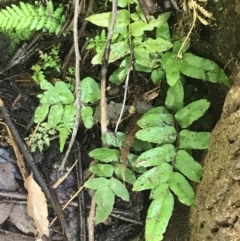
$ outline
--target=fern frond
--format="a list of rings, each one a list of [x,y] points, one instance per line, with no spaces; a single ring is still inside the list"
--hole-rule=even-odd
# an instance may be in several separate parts
[[[69,131],[63,123],[61,123],[57,126],[57,130],[59,131],[59,139],[60,151],[62,152],[65,145],[66,141],[70,134],[70,129]]]

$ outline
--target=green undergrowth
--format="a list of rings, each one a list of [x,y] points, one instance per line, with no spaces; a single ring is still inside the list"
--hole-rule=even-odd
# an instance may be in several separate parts
[[[95,177],[85,182],[85,187],[95,191],[94,197],[97,205],[95,220],[96,224],[103,222],[110,214],[114,206],[116,195],[125,201],[129,201],[129,191],[139,192],[149,189],[151,202],[148,209],[145,225],[145,241],[161,241],[174,208],[174,194],[184,205],[193,206],[195,199],[195,194],[190,182],[200,182],[202,175],[202,167],[192,154],[192,150],[203,150],[208,148],[211,133],[204,131],[197,132],[191,129],[191,125],[202,117],[209,110],[210,102],[205,98],[186,103],[184,102],[186,90],[185,86],[186,80],[197,79],[230,86],[228,78],[222,69],[213,61],[196,56],[189,51],[190,43],[189,41],[179,54],[184,38],[172,43],[168,23],[170,13],[162,13],[147,22],[137,1],[131,0],[118,0],[119,8],[109,58],[109,63],[114,63],[118,67],[110,76],[108,80],[111,84],[120,85],[124,82],[128,73],[134,68],[137,72],[146,73],[151,76],[152,84],[157,86],[161,83],[167,84],[166,97],[161,106],[154,106],[141,117],[137,123],[140,129],[135,136],[135,141],[128,154],[126,166],[121,163],[121,150],[127,137],[123,132],[108,132],[102,136],[102,142],[104,147],[93,150],[89,154],[95,162],[89,168]],[[40,86],[43,92],[38,96],[40,103],[35,114],[35,123],[40,126],[33,142],[33,151],[38,147],[43,148],[49,146],[51,136],[57,133],[59,137],[59,147],[62,152],[66,141],[72,130],[76,113],[74,89],[74,82],[69,82],[69,77],[64,80],[59,80],[53,83],[47,75],[48,71],[53,69],[58,73],[61,68],[61,62],[58,56],[59,50],[53,49],[47,54],[43,52],[38,63],[33,66],[33,78]],[[86,129],[91,129],[95,123],[94,117],[100,98],[100,89],[99,84],[91,75],[81,80],[81,120]],[[96,53],[92,60],[93,65],[101,64],[106,42],[107,29],[110,23],[111,11],[90,16],[86,19],[97,26],[99,34],[93,38],[89,39],[88,49],[94,49]],[[133,49],[133,57],[131,61],[131,49]],[[73,68],[69,73],[73,74]]]
[[[206,99],[197,100],[188,104],[184,104],[185,83],[187,78],[197,79],[230,86],[228,78],[222,69],[213,61],[199,57],[189,52],[190,43],[189,41],[179,54],[184,38],[172,43],[167,22],[171,13],[164,13],[154,17],[147,23],[139,5],[134,1],[118,1],[119,8],[109,58],[110,63],[120,61],[119,68],[110,75],[109,82],[118,85],[122,84],[131,68],[130,50],[133,45],[134,67],[138,72],[150,73],[153,84],[158,85],[160,81],[167,83],[166,99],[163,106],[155,106],[143,115],[137,123],[140,128],[135,137],[135,142],[128,157],[127,168],[121,162],[121,149],[126,138],[125,134],[121,132],[114,133],[108,132],[101,138],[105,147],[94,150],[88,154],[97,162],[88,169],[96,176],[85,182],[85,187],[95,191],[95,198],[97,206],[95,219],[95,223],[101,223],[111,214],[115,201],[115,196],[121,197],[125,201],[129,201],[129,191],[124,183],[132,184],[132,191],[138,192],[145,190],[150,190],[151,203],[148,209],[145,225],[145,241],[161,241],[174,208],[174,194],[180,202],[188,206],[193,206],[195,199],[195,194],[190,182],[200,182],[202,175],[202,166],[192,157],[192,150],[203,150],[208,148],[211,133],[203,131],[197,132],[191,130],[191,125],[205,114],[211,103]],[[106,42],[107,28],[110,24],[111,12],[106,12],[89,16],[87,20],[99,27],[99,35],[89,40],[88,48],[97,51],[92,60],[92,65],[101,64]],[[132,5],[131,9],[136,9],[132,13],[128,11],[128,4]]]

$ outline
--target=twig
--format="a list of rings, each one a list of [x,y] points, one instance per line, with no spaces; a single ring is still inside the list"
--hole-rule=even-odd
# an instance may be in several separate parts
[[[80,101],[81,97],[80,80],[80,63],[81,57],[79,52],[78,37],[78,18],[79,10],[78,12],[79,4],[79,0],[75,0],[74,19],[73,24],[74,22],[73,29],[74,44],[75,52],[75,86],[76,98],[75,102],[76,108],[76,116],[71,138],[68,148],[65,154],[60,167],[59,166],[59,170],[63,170],[66,163],[74,142],[78,129],[79,125],[80,111]]]
[[[106,46],[105,49],[102,62],[101,75],[102,76],[101,81],[101,130],[102,134],[106,133],[107,131],[107,114],[106,95],[106,78],[107,74],[108,64],[109,57],[111,44],[113,32],[117,16],[117,0],[113,0],[112,3],[112,16],[108,33],[107,38]]]
[[[129,67],[128,73],[126,77],[125,84],[124,88],[125,88],[124,92],[124,96],[121,110],[118,120],[116,124],[116,126],[114,132],[116,133],[118,129],[118,127],[121,121],[124,111],[125,107],[124,109],[126,103],[127,95],[129,81],[130,71],[131,71]]]
[[[64,69],[63,74],[64,77],[65,75],[66,69],[70,60],[71,60],[72,55],[74,50],[74,46],[72,46],[68,54],[64,60],[63,69]],[[79,40],[82,36],[87,25],[88,21],[86,20],[84,20],[81,26],[81,28],[78,34],[78,35]],[[90,0],[88,6],[85,17],[87,17],[91,14],[93,5],[94,4],[94,0]]]
[[[96,204],[95,199],[93,194],[92,199],[90,209],[88,221],[88,227],[89,241],[94,241],[94,222],[95,210]]]

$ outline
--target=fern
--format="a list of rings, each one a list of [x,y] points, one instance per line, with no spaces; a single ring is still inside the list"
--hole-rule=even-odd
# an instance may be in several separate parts
[[[59,141],[60,151],[63,151],[64,146],[68,137],[71,132],[74,125],[76,112],[76,108],[74,105],[74,98],[73,94],[71,90],[71,85],[67,84],[62,81],[57,81],[54,85],[49,82],[48,81],[45,75],[46,71],[50,70],[53,71],[60,71],[59,46],[54,46],[49,53],[41,53],[40,57],[40,61],[32,67],[33,73],[32,77],[40,86],[40,88],[45,91],[37,96],[40,101],[40,105],[36,110],[34,119],[35,123],[41,123],[42,128],[36,132],[37,138],[33,139],[32,149],[35,150],[38,144],[41,150],[45,147],[50,145],[49,133],[48,130],[51,129],[53,131],[59,132]],[[40,134],[44,132],[44,135]],[[46,129],[45,131],[44,126]]]
[[[62,25],[65,21],[65,17],[63,13],[63,7],[61,6],[55,9],[54,8],[52,1],[48,1],[46,7],[41,4],[39,8],[29,3],[20,2],[19,5],[12,4],[12,5],[0,10],[0,32],[8,36],[11,40],[12,44],[11,49],[13,49],[20,41],[29,39],[35,31],[41,30],[45,32],[46,31],[57,34],[61,29]]]

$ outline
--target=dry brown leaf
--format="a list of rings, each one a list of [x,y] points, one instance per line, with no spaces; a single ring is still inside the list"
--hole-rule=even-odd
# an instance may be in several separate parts
[[[49,222],[47,218],[48,216],[48,212],[46,199],[44,194],[38,184],[37,184],[33,178],[33,174],[31,173],[27,178],[25,181],[24,185],[27,190],[28,190],[27,207],[28,215],[32,217],[34,219],[34,223],[39,233],[40,238],[41,236],[45,234],[48,238],[49,236]]]

